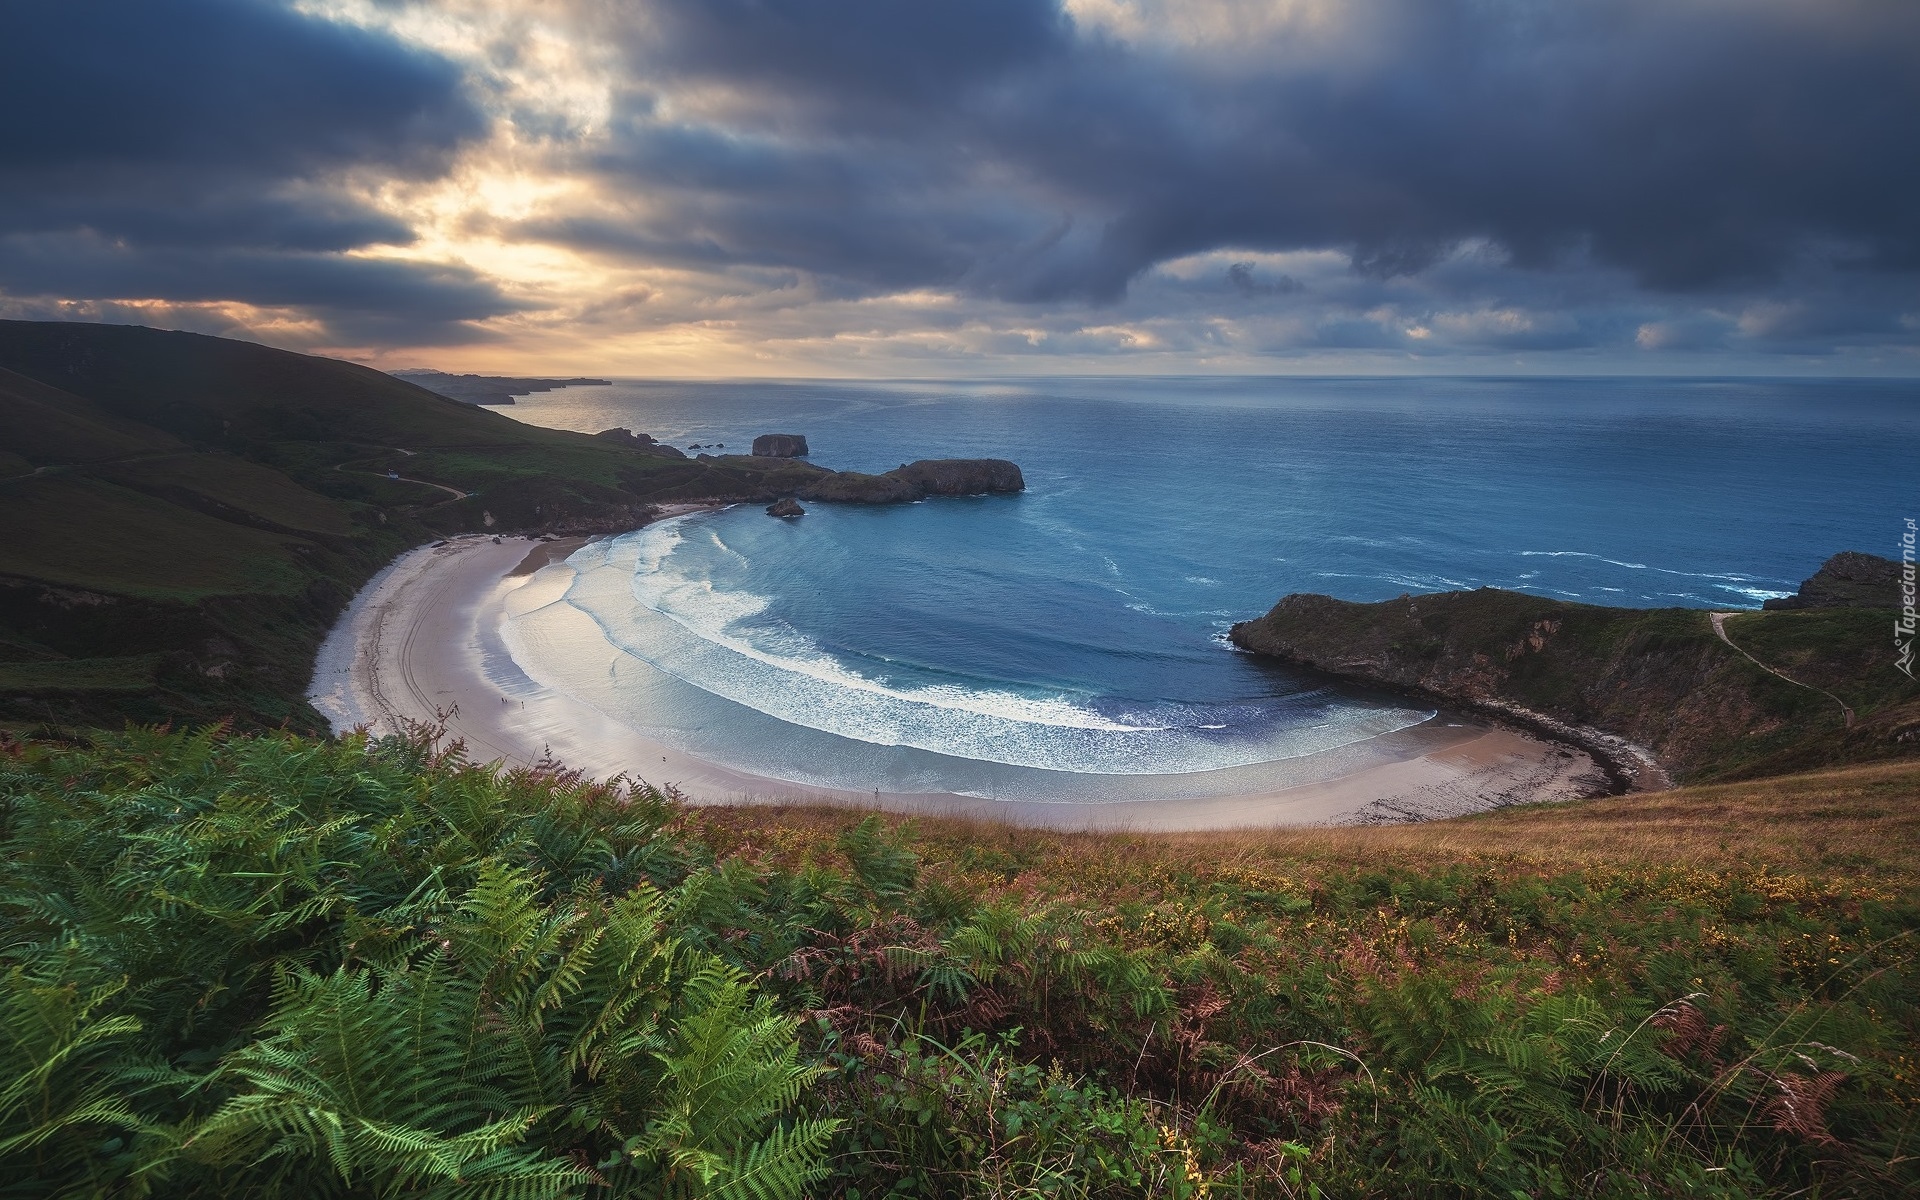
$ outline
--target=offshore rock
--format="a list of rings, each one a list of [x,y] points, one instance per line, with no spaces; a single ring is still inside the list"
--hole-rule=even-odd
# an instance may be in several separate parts
[[[770,516],[781,518],[797,518],[805,515],[806,510],[792,497],[783,497],[767,507],[765,511]]]
[[[809,450],[805,436],[798,434],[765,434],[755,437],[750,451],[753,456],[787,458],[808,456]]]

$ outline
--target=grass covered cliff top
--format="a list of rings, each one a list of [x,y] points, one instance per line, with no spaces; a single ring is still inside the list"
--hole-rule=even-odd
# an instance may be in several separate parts
[[[1355,603],[1313,594],[1288,595],[1266,616],[1234,626],[1231,638],[1242,648],[1334,674],[1421,692],[1464,704],[1509,704],[1618,735],[1653,749],[1676,778],[1693,781],[1763,777],[1845,763],[1920,756],[1920,685],[1896,669],[1890,636],[1895,614],[1891,607],[1824,607],[1736,614],[1724,618],[1725,640],[1702,609],[1617,609],[1491,588]]]
[[[1059,835],[811,810],[688,810],[652,789],[593,785],[558,772],[478,769],[428,738],[367,742],[130,731],[75,746],[10,743],[0,755],[0,1079],[0,1167],[16,1195],[861,1196],[1890,1196],[1920,1188],[1915,987],[1915,770],[1903,764],[1494,815],[1409,829],[1281,832],[1198,838]]]

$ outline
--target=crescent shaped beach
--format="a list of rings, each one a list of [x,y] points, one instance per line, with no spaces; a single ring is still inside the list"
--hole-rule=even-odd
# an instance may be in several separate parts
[[[1124,777],[1130,800],[1087,800],[1103,777],[1080,776],[1057,798],[996,799],[948,792],[907,792],[827,787],[757,774],[692,754],[615,719],[590,703],[533,679],[509,650],[503,631],[511,610],[563,592],[572,574],[564,559],[585,541],[466,536],[404,553],[363,589],[329,635],[318,658],[310,699],[340,733],[363,727],[378,736],[419,724],[439,725],[475,759],[520,767],[551,760],[601,780],[620,775],[667,787],[698,804],[836,805],[977,818],[1052,828],[1157,831],[1392,822],[1449,817],[1511,804],[1582,799],[1606,790],[1602,770],[1585,751],[1455,712],[1441,713],[1414,727],[1290,762],[1288,786],[1236,789],[1231,771]],[[684,515],[702,506],[679,506],[662,516]]]

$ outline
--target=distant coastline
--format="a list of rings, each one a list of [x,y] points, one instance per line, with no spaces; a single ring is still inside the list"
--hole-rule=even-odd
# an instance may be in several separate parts
[[[455,374],[429,369],[390,371],[394,377],[419,386],[448,398],[475,405],[498,406],[515,404],[515,397],[575,386],[611,386],[612,380],[590,377],[554,378],[489,376],[472,374]]]

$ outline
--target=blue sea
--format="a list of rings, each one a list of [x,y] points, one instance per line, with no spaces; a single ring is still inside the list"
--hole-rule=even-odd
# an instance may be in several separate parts
[[[1904,518],[1920,511],[1920,384],[1910,381],[1088,378],[958,383],[630,382],[531,395],[505,413],[530,423],[589,432],[621,425],[673,443],[743,452],[758,432],[804,433],[816,464],[878,472],[924,457],[1005,457],[1024,468],[1026,494],[878,507],[814,504],[799,521],[774,520],[752,505],[670,521],[583,548],[551,601],[513,618],[508,643],[530,676],[585,700],[624,725],[730,767],[821,786],[1016,797],[1205,795],[1296,781],[1405,741],[1448,715],[1308,677],[1232,650],[1223,632],[1297,590],[1365,601],[1424,591],[1495,586],[1598,604],[1743,609],[1789,592],[1835,550],[1895,553]]]

